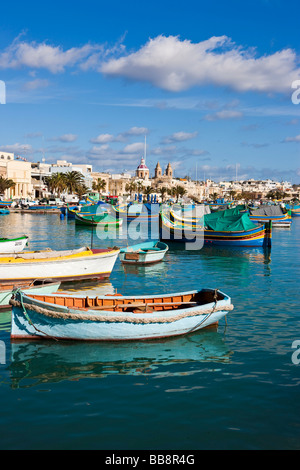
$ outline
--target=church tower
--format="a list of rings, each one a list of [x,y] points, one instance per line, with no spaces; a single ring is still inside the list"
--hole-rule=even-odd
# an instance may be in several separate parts
[[[173,170],[169,162],[168,165],[166,169],[166,176],[171,179],[173,178]]]
[[[157,164],[155,168],[155,178],[161,178],[162,176],[162,169],[158,161]]]

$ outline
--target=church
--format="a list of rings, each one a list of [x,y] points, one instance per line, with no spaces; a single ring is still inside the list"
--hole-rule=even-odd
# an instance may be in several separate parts
[[[168,183],[172,182],[173,174],[173,170],[170,163],[169,162],[163,174],[160,164],[159,163],[158,161],[157,164],[155,168],[154,181],[155,179],[157,183],[161,183],[165,182]],[[143,157],[140,164],[137,168],[136,173],[136,177],[144,180],[147,181],[149,180],[150,174],[148,167],[146,165],[145,160]]]

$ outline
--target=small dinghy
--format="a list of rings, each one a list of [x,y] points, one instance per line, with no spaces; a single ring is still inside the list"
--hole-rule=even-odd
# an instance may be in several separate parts
[[[168,250],[168,245],[162,242],[156,240],[134,245],[128,247],[120,249],[119,257],[122,263],[125,264],[143,265],[156,263],[162,260]]]

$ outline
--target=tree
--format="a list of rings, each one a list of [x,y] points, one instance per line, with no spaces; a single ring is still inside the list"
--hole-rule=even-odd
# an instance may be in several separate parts
[[[164,202],[165,197],[168,192],[168,188],[164,187],[160,187],[162,188],[159,188],[159,192],[161,196],[162,202]]]
[[[5,191],[6,190],[11,188],[15,186],[16,183],[12,180],[11,179],[3,178],[1,175],[0,177],[0,194],[3,195]]]
[[[103,179],[99,178],[98,177],[97,182],[93,181],[92,188],[93,190],[98,191],[99,195],[106,189],[106,181]]]
[[[48,187],[49,191],[53,194],[57,192],[60,197],[61,192],[62,192],[67,188],[65,174],[60,172],[61,173],[55,173],[49,177],[45,177],[45,182]]]
[[[79,200],[80,201],[84,194],[86,194],[88,192],[88,188],[84,185],[83,184],[79,184],[75,189],[75,194],[78,196]]]
[[[147,198],[148,201],[148,196],[155,191],[153,189],[151,186],[147,186],[143,191],[143,193]]]
[[[68,189],[71,194],[75,192],[77,186],[83,184],[84,179],[83,175],[79,172],[75,171],[73,171],[65,173],[65,177],[66,185]]]
[[[176,197],[176,202],[178,202],[179,197],[183,197],[187,192],[186,189],[182,186],[181,185],[177,185],[171,189],[171,195],[175,197]]]
[[[127,183],[125,187],[126,192],[129,192],[130,194],[130,198],[132,194],[132,193],[136,191],[137,189],[136,185],[135,183],[131,181],[132,182]]]

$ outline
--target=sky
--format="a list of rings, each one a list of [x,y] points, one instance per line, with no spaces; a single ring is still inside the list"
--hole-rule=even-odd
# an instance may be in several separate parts
[[[94,171],[115,173],[134,172],[144,154],[152,177],[157,161],[164,170],[170,161],[176,177],[189,177],[200,180],[270,179],[300,184],[300,57],[299,6],[296,1],[267,0],[187,1],[154,0],[150,2],[113,0],[57,1],[16,1],[0,5],[0,80],[5,83],[5,104],[0,104],[0,149],[25,157],[28,161],[53,163],[62,159],[77,164],[92,164]]]

